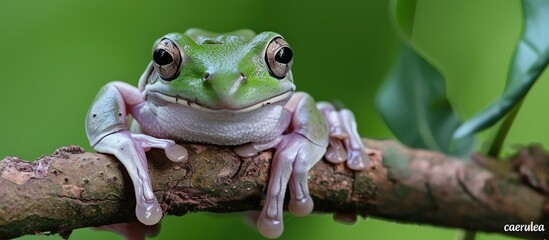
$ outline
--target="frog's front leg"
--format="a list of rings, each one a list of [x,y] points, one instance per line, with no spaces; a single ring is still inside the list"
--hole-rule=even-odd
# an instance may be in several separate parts
[[[270,178],[263,208],[257,221],[257,228],[262,235],[272,238],[280,236],[283,230],[283,204],[287,185],[289,185],[291,195],[289,209],[294,215],[301,216],[308,215],[313,209],[314,204],[308,190],[308,172],[324,155],[328,142],[328,129],[322,115],[317,109],[313,100],[310,96],[304,93],[296,93],[285,106],[285,110],[292,114],[288,133],[266,143],[253,143],[236,148],[235,151],[242,156],[248,156],[269,148],[276,148],[271,167]]]
[[[134,186],[136,201],[136,215],[139,221],[147,225],[152,225],[158,223],[163,215],[162,211],[154,194],[149,176],[145,151],[151,148],[160,148],[165,149],[167,156],[173,161],[184,161],[188,155],[186,149],[171,140],[159,139],[146,135],[129,132],[126,123],[128,114],[132,114],[137,118],[140,111],[145,105],[142,94],[137,88],[122,82],[112,82],[103,87],[98,94],[91,107],[86,118],[86,132],[89,140],[94,149],[100,152],[107,153],[115,155],[124,166],[128,172]]]

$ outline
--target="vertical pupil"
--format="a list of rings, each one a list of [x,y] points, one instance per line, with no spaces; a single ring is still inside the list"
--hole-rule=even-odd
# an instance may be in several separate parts
[[[286,64],[290,62],[292,59],[293,55],[292,50],[288,47],[283,47],[276,53],[275,57],[275,61]]]
[[[157,64],[162,66],[163,65],[169,64],[173,62],[173,58],[172,57],[166,50],[162,49],[156,49],[153,54],[153,59]]]

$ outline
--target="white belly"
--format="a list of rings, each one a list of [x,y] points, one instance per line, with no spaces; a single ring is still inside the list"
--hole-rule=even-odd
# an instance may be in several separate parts
[[[178,141],[207,143],[221,145],[238,145],[251,142],[263,142],[271,140],[279,136],[288,128],[291,117],[289,113],[284,108],[285,101],[271,104],[252,111],[240,113],[236,113],[228,111],[210,112],[206,112],[192,108],[171,103],[164,106],[156,106],[152,104],[147,104],[140,112],[141,117],[136,117],[140,124],[140,128],[142,132],[156,137],[171,139]]]

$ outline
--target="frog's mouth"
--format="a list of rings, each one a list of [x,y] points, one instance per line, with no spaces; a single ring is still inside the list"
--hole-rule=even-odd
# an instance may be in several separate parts
[[[241,108],[233,108],[229,107],[215,108],[206,107],[201,105],[196,101],[194,101],[177,96],[171,96],[158,92],[151,92],[157,97],[167,102],[173,103],[193,108],[199,110],[207,112],[227,112],[240,113],[249,112],[271,104],[273,104],[284,100],[290,98],[294,91],[288,91],[273,97],[252,105]]]

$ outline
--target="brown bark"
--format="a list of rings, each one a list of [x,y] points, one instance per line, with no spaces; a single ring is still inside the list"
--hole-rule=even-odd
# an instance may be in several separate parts
[[[524,231],[520,232],[504,232],[504,224],[542,224],[549,228],[548,182],[549,172],[549,155],[538,146],[525,147],[519,150],[518,154],[505,161],[497,161],[477,156],[472,158],[476,161],[458,159],[433,152],[408,148],[391,141],[364,140],[366,145],[383,152],[383,160],[373,159],[365,171],[353,172],[342,164],[335,165],[322,161],[310,171],[310,190],[315,202],[315,211],[349,213],[373,216],[405,222],[422,223],[533,238],[547,237],[549,232]],[[122,165],[113,156],[84,152],[80,147],[66,147],[57,150],[52,156],[43,157],[32,163],[8,156],[0,162],[0,239],[9,238],[46,231],[54,233],[69,234],[72,229],[123,222],[135,221],[132,185]],[[166,214],[179,215],[196,211],[227,212],[260,209],[260,202],[267,183],[269,164],[273,152],[264,152],[253,158],[239,158],[230,148],[191,144],[187,144],[190,154],[189,163],[173,163],[166,159],[162,151],[152,151],[148,154],[150,171],[155,192]]]

